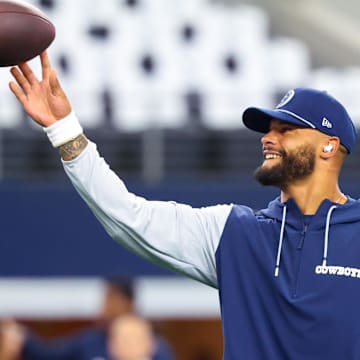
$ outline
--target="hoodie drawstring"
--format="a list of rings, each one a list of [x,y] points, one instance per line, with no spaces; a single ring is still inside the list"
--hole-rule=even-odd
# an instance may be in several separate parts
[[[287,207],[285,205],[283,209],[281,228],[280,231],[280,236],[278,246],[278,247],[275,270],[274,275],[276,277],[278,277],[279,273],[280,260],[284,235],[285,225]],[[323,258],[322,262],[322,266],[326,266],[328,249],[330,220],[332,213],[337,207],[338,206],[334,205],[329,208],[329,209],[327,214],[325,227],[324,244]]]
[[[275,270],[274,276],[277,277],[278,277],[279,273],[279,268],[281,255],[283,239],[284,235],[285,224],[287,207],[285,205],[283,209],[281,228],[277,254]]]
[[[334,206],[331,206],[327,214],[325,230],[324,243],[324,248],[323,257],[322,266],[326,266],[328,249],[329,228],[330,224],[330,220],[332,212],[338,207],[336,205],[332,205]]]

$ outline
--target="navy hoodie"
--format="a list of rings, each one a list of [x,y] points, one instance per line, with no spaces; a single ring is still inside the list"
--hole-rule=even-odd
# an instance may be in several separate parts
[[[324,200],[315,215],[304,217],[292,199],[283,204],[277,199],[270,203],[267,209],[256,212],[244,206],[234,206],[227,221],[216,255],[225,343],[224,360],[246,359],[337,360],[343,359],[350,360],[360,359],[360,313],[358,309],[360,295],[360,202],[350,199],[343,205],[335,204],[328,200]],[[275,273],[282,224],[284,224],[283,239],[278,277]],[[327,245],[327,250],[324,255],[324,249]]]

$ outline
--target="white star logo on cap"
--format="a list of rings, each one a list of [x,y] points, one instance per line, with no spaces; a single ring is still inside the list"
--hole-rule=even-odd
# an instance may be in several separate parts
[[[289,90],[281,100],[280,103],[275,107],[278,108],[283,107],[285,105],[289,102],[290,102],[293,97],[294,97],[295,93],[295,91],[294,90],[290,90],[290,92]]]

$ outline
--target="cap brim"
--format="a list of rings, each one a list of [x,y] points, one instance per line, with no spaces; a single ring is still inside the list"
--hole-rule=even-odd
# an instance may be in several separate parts
[[[291,115],[276,109],[267,109],[252,107],[245,109],[243,116],[243,122],[246,127],[252,130],[263,133],[267,133],[270,128],[270,123],[272,119],[275,119],[289,123],[305,127],[309,127],[307,124]]]

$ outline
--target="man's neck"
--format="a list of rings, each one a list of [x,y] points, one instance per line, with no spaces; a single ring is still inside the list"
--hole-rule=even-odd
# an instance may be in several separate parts
[[[281,191],[281,201],[284,202],[291,198],[293,199],[299,208],[302,213],[307,215],[311,215],[315,214],[320,205],[324,199],[328,199],[331,201],[341,204],[345,203],[347,199],[345,195],[341,191],[338,186],[337,182],[333,184],[326,183],[294,184],[289,186]]]

